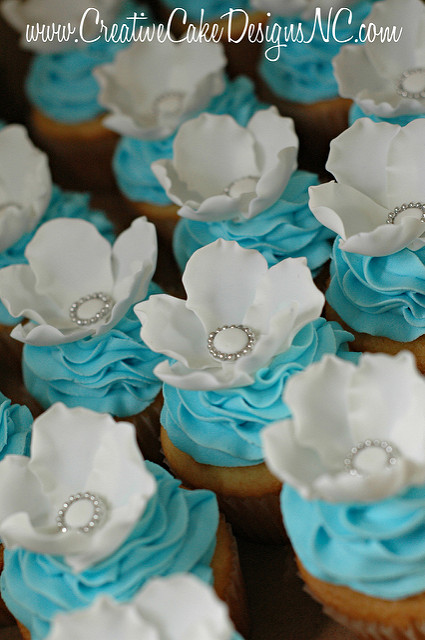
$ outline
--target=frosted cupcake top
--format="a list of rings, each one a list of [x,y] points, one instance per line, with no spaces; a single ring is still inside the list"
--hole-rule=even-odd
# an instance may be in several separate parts
[[[144,218],[138,218],[117,239],[112,247],[90,222],[74,219],[63,219],[51,220],[40,227],[24,252],[29,264],[11,265],[0,270],[0,288],[2,300],[11,315],[28,319],[28,323],[18,325],[13,331],[13,337],[29,344],[48,345],[70,342],[92,335],[101,335],[117,324],[135,302],[144,298],[156,265],[157,246],[154,226]]]
[[[237,635],[229,618],[226,605],[218,599],[211,587],[189,574],[177,574],[166,578],[153,578],[129,603],[120,604],[105,596],[98,599],[91,607],[69,614],[60,614],[55,618],[50,633],[45,640],[68,640],[100,637],[104,640],[116,640],[118,634],[122,640],[135,640],[142,637],[148,637],[156,640],[237,640]]]
[[[421,0],[411,0],[401,3],[396,0],[385,0],[374,5],[365,24],[373,23],[383,30],[387,29],[391,36],[385,39],[377,38],[372,41],[366,41],[363,46],[345,45],[333,61],[335,75],[341,96],[352,99],[365,115],[371,115],[386,119],[393,119],[400,116],[419,116],[425,114],[425,48],[423,34],[425,27],[425,8]]]
[[[287,259],[268,269],[266,259],[258,251],[242,249],[237,243],[219,240],[195,252],[187,263],[182,280],[187,293],[187,301],[167,295],[156,295],[136,305],[134,309],[142,324],[141,337],[150,348],[171,358],[174,362],[163,361],[155,369],[156,375],[165,382],[174,386],[193,390],[238,387],[252,384],[255,372],[268,364],[274,356],[285,351],[298,331],[309,322],[320,315],[324,300],[323,294],[315,287],[305,258]]]

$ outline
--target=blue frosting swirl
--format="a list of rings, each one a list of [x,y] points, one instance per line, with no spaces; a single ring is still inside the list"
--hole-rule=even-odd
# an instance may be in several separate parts
[[[289,407],[281,399],[286,382],[293,374],[304,369],[313,362],[320,360],[325,353],[336,354],[347,359],[357,360],[358,354],[348,352],[347,341],[353,337],[341,329],[338,323],[327,322],[322,318],[318,318],[304,327],[295,337],[291,346],[286,352],[276,356],[268,367],[259,370],[252,385],[215,391],[197,391],[178,389],[167,384],[163,385],[164,403],[161,416],[161,422],[174,445],[201,463],[227,467],[256,465],[264,461],[261,439],[261,430],[270,423],[290,417]]]
[[[423,114],[416,114],[404,115],[396,117],[390,118],[383,118],[373,114],[368,115],[364,113],[360,106],[355,103],[354,102],[349,111],[349,126],[351,126],[356,120],[360,118],[367,117],[375,122],[387,122],[395,125],[404,126],[414,120],[425,117],[425,113]]]
[[[0,269],[15,264],[26,264],[27,260],[24,254],[27,245],[32,239],[37,230],[41,225],[50,220],[58,218],[76,218],[86,220],[94,224],[100,233],[112,243],[115,236],[112,224],[103,212],[90,209],[89,204],[90,194],[62,191],[58,186],[54,185],[50,202],[45,212],[34,229],[30,232],[26,233],[13,245],[0,253]],[[13,326],[20,320],[10,315],[4,305],[0,301],[0,323]]]
[[[343,320],[354,330],[376,336],[383,336],[401,342],[410,342],[425,333],[425,247],[415,252],[406,248],[392,255],[380,257],[371,257],[343,251],[338,247],[339,237],[334,242],[331,263],[331,282],[326,294],[328,302]]]
[[[25,86],[26,92],[30,102],[46,115],[56,121],[70,124],[83,122],[95,118],[105,110],[98,102],[99,85],[92,72],[96,66],[112,62],[117,52],[130,43],[107,41],[103,36],[97,40],[88,44],[84,48],[56,53],[43,53],[35,55],[30,67]],[[134,11],[139,12],[142,6],[130,0],[126,0],[117,19],[118,24],[125,24],[127,15],[132,15]]]
[[[164,159],[171,159],[173,155],[173,144],[176,132],[163,140],[145,140],[135,139],[125,136],[120,139],[116,147],[113,160],[113,168],[119,188],[130,200],[148,202],[158,205],[167,205],[171,202],[160,183],[152,172],[150,166],[155,160]],[[205,111],[217,115],[230,114],[241,126],[245,126],[256,111],[267,107],[256,98],[252,81],[246,77],[240,76],[232,81],[227,81],[224,93],[214,97]]]
[[[339,18],[335,23],[331,18],[329,41],[325,41],[318,26],[314,29],[314,20],[301,21],[299,17],[294,16],[284,17],[272,17],[273,22],[282,29],[280,41],[283,47],[277,60],[268,60],[264,52],[272,46],[270,42],[265,42],[259,68],[260,75],[276,96],[292,101],[306,104],[333,98],[338,96],[338,86],[333,73],[332,58],[336,56],[342,46],[348,42],[350,38],[356,35],[362,23],[370,12],[372,3],[368,0],[362,0],[350,8],[352,15],[352,24],[347,24],[347,11],[340,14]],[[305,40],[312,38],[310,42],[287,41],[286,33],[290,33],[291,24],[296,32],[298,23],[301,23]],[[327,36],[327,14],[323,11],[322,18],[323,35]],[[269,55],[274,57],[275,53],[271,51]],[[335,36],[331,32],[335,26]],[[338,14],[334,12],[333,17]]]
[[[329,583],[348,586],[354,590],[375,597],[392,600],[397,600],[425,591],[425,486],[409,489],[401,494],[376,503],[330,504],[320,501],[307,501],[288,485],[284,485],[281,497],[282,511],[286,529],[295,550],[305,568],[314,576]]]
[[[187,10],[188,18],[196,22],[200,22],[202,8],[204,11],[204,18],[207,19],[217,18],[229,12],[230,7],[244,9],[248,9],[250,4],[248,0],[239,0],[236,5],[230,5],[228,0],[181,0],[178,4],[173,0],[163,0],[163,4],[167,6],[170,11],[177,7]],[[182,18],[182,12],[178,11],[177,16]]]
[[[29,409],[25,406],[16,404],[12,404],[10,400],[0,392],[0,461],[7,455],[29,455],[31,435],[31,430],[33,418]]]
[[[175,229],[173,239],[173,249],[176,260],[182,272],[187,261],[196,250],[220,238],[230,241],[235,241],[246,249],[256,249],[265,257],[270,267],[288,257],[305,256],[314,277],[331,255],[331,240],[335,237],[334,233],[320,224],[312,214],[308,205],[308,187],[318,184],[317,176],[305,171],[296,171],[292,176],[282,196],[273,206],[251,219],[242,221],[228,220],[213,222],[204,222],[181,218]]]
[[[150,350],[140,338],[140,323],[131,308],[123,319],[106,334],[82,339],[74,342],[50,346],[35,346],[26,344],[23,350],[22,367],[25,386],[44,409],[56,402],[62,402],[69,407],[82,406],[95,411],[106,412],[119,417],[129,417],[142,411],[151,404],[161,389],[162,383],[153,372],[155,366],[165,357]],[[157,285],[151,284],[147,296],[161,292]]]
[[[109,557],[80,573],[74,573],[63,557],[38,554],[20,548],[5,551],[5,565],[1,577],[2,596],[10,611],[30,631],[32,640],[42,640],[48,633],[52,618],[59,612],[67,612],[89,606],[99,595],[107,595],[120,602],[129,602],[151,577],[158,576],[164,577],[175,573],[190,572],[211,585],[213,578],[210,563],[215,549],[218,520],[218,509],[214,494],[204,490],[190,491],[180,488],[180,482],[159,466],[146,462],[147,467],[155,476],[157,483],[157,492],[150,500],[145,511],[124,543]]]

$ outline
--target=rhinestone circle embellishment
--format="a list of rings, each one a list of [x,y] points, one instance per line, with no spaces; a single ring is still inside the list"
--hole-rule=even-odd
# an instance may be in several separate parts
[[[183,110],[183,104],[185,95],[183,92],[175,91],[169,91],[158,96],[154,101],[152,105],[152,110],[155,116],[161,115],[166,116],[177,116],[181,114]]]
[[[233,325],[225,325],[217,329],[209,334],[207,344],[209,353],[215,358],[224,361],[234,361],[247,354],[251,351],[255,343],[256,339],[254,332],[248,327],[241,325],[231,324]],[[244,332],[246,335],[246,343],[243,348],[236,352],[228,353],[218,350],[214,344],[217,334],[230,329],[237,329]]]
[[[419,67],[404,71],[401,75],[398,81],[396,86],[396,90],[398,94],[405,98],[409,98],[418,99],[425,98],[425,68]],[[423,77],[423,88],[418,91],[411,91],[406,88],[406,80],[417,74],[421,74]]]
[[[405,203],[396,208],[388,214],[386,222],[388,224],[394,224],[394,221],[398,214],[409,209],[418,209],[421,213],[420,222],[425,222],[425,203],[417,202],[418,203],[411,202],[407,204]]]
[[[59,511],[56,519],[58,528],[60,532],[65,533],[72,529],[75,529],[81,533],[88,533],[92,531],[103,524],[107,511],[105,502],[97,495],[89,492],[82,492],[70,496],[63,504]],[[85,524],[81,526],[73,527],[66,522],[66,515],[71,506],[82,500],[89,501],[92,505],[92,512],[91,519]]]
[[[356,467],[355,458],[363,451],[374,448],[383,451],[385,455],[385,467],[389,469],[393,467],[398,461],[399,453],[396,447],[387,441],[382,441],[378,439],[368,439],[359,443],[355,446],[351,448],[350,452],[346,456],[344,460],[344,465],[345,469],[351,476],[363,477],[368,474],[365,474]]]
[[[258,177],[250,175],[238,178],[231,182],[228,186],[224,188],[223,192],[231,197],[238,197],[241,195],[255,191],[255,187],[258,181]]]
[[[79,326],[84,326],[96,323],[97,322],[102,319],[106,319],[110,315],[114,302],[113,298],[103,292],[97,292],[82,297],[71,305],[69,312],[70,317],[72,321]],[[103,304],[99,311],[92,316],[87,318],[82,318],[78,313],[81,306],[85,303],[92,300],[100,300]]]

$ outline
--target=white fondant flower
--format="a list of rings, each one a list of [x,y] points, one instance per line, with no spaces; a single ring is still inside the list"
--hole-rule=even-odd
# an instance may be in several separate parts
[[[334,14],[340,9],[349,7],[350,5],[354,4],[359,0],[268,0],[251,0],[252,6],[263,11],[270,11],[273,15],[280,16],[297,16],[305,20],[309,20],[315,17],[316,8],[320,10],[322,17],[327,17],[329,10],[333,7]]]
[[[305,325],[320,315],[324,300],[323,294],[315,286],[304,258],[286,259],[269,269],[265,259],[258,251],[243,249],[235,242],[228,242],[220,239],[195,252],[187,263],[183,276],[183,283],[188,296],[186,301],[167,295],[154,295],[134,308],[142,324],[141,337],[152,350],[165,354],[177,362],[170,364],[167,360],[156,366],[155,373],[160,379],[176,387],[191,389],[215,389],[250,385],[253,381],[255,372],[269,363],[274,356],[285,351],[290,345],[295,334]],[[237,358],[231,354],[240,354]]]
[[[0,130],[0,251],[3,251],[15,243],[20,237],[34,228],[44,213],[50,201],[52,186],[47,156],[33,145],[28,136],[26,129],[20,125],[9,125]]]
[[[368,118],[361,118],[339,136],[331,142],[329,158],[325,168],[335,176],[337,182],[332,181],[309,189],[310,199],[309,205],[314,215],[321,223],[341,236],[340,247],[344,251],[373,256],[389,255],[407,247],[417,250],[425,244],[425,224],[421,220],[425,203],[425,166],[423,159],[425,140],[425,119],[415,120],[403,127],[386,123],[376,123]],[[412,203],[412,207],[397,213],[391,225],[387,222],[395,210]]]
[[[50,221],[40,227],[24,252],[29,264],[11,265],[0,270],[0,297],[12,316],[25,318],[30,321],[16,326],[11,335],[22,342],[39,345],[51,345],[75,341],[89,335],[100,335],[112,328],[127,312],[131,305],[145,297],[156,264],[157,246],[154,226],[144,218],[135,219],[131,226],[119,236],[112,247],[91,223],[82,220],[61,218]],[[75,304],[77,308],[72,315],[70,308]],[[86,296],[90,299],[82,300]]]
[[[22,547],[37,553],[65,556],[67,563],[76,571],[81,571],[109,555],[127,538],[146,506],[156,487],[155,479],[146,468],[138,447],[133,425],[125,422],[116,423],[111,416],[80,408],[70,409],[58,402],[35,420],[33,426],[30,457],[7,455],[0,464],[0,536],[6,548]],[[58,516],[67,532],[62,531],[57,520]],[[95,503],[97,498],[103,501],[103,508]],[[84,497],[86,493],[96,499]],[[86,527],[90,530],[81,532]]]
[[[380,500],[397,493],[408,486],[425,483],[425,378],[418,372],[412,352],[404,351],[395,356],[383,354],[365,354],[361,356],[358,366],[329,354],[289,380],[284,390],[284,399],[291,411],[292,418],[278,422],[265,429],[262,437],[267,465],[275,476],[295,487],[305,499],[321,499],[332,502]]]
[[[196,220],[218,220],[239,218],[251,218],[272,205],[282,193],[297,164],[298,139],[295,133],[292,119],[280,117],[275,107],[255,112],[245,129],[229,115],[204,114],[183,124],[176,135],[173,147],[174,157],[153,162],[151,168],[171,199],[180,206],[179,215]]]
[[[333,61],[336,78],[338,82],[340,95],[354,100],[367,115],[373,114],[383,118],[392,118],[402,115],[424,114],[425,107],[425,7],[421,0],[385,0],[374,5],[366,23],[373,23],[383,29],[388,29],[390,34],[394,26],[401,36],[398,40],[377,38],[366,42],[363,46],[349,45],[343,47]],[[413,97],[424,90],[424,97]],[[408,89],[407,94],[403,96],[403,89]]]
[[[225,91],[224,70],[226,60],[222,45],[218,43],[198,42],[191,43],[153,40],[152,42],[135,42],[129,47],[119,52],[113,63],[100,66],[95,69],[94,73],[101,87],[99,101],[112,115],[107,116],[104,121],[105,126],[123,135],[135,138],[150,139],[164,138],[172,134],[182,122],[207,106],[212,97]]]
[[[166,578],[153,578],[130,602],[121,604],[105,596],[98,598],[92,606],[69,613],[58,614],[54,619],[51,630],[45,640],[67,640],[101,638],[105,640],[134,640],[145,638],[149,640],[230,640],[234,632],[233,626],[229,619],[226,605],[218,598],[212,588],[193,575],[189,574],[176,574]]]
[[[86,42],[102,37],[100,25],[102,20],[107,26],[114,21],[123,0],[71,0],[5,0],[1,4],[1,12],[6,19],[21,35],[20,44],[24,48],[43,53],[52,53],[86,46]]]

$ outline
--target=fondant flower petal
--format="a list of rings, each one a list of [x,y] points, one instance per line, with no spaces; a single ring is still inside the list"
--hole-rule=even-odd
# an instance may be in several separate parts
[[[3,128],[0,132],[0,252],[13,245],[21,236],[30,231],[35,227],[48,206],[51,196],[52,185],[47,156],[33,145],[28,136],[26,129],[20,125],[10,125]]]
[[[236,242],[227,242],[220,239],[198,250],[188,263],[182,279],[187,295],[186,307],[195,313],[201,322],[207,334],[214,330],[227,324],[239,324],[243,321],[246,311],[253,303],[258,285],[268,270],[267,261],[258,251],[242,249]]]
[[[35,286],[38,294],[51,298],[64,308],[66,315],[71,304],[83,296],[97,291],[112,292],[113,282],[111,263],[111,245],[99,232],[94,225],[83,220],[59,218],[43,225],[38,229],[33,239],[27,246],[25,254],[36,280]]]

